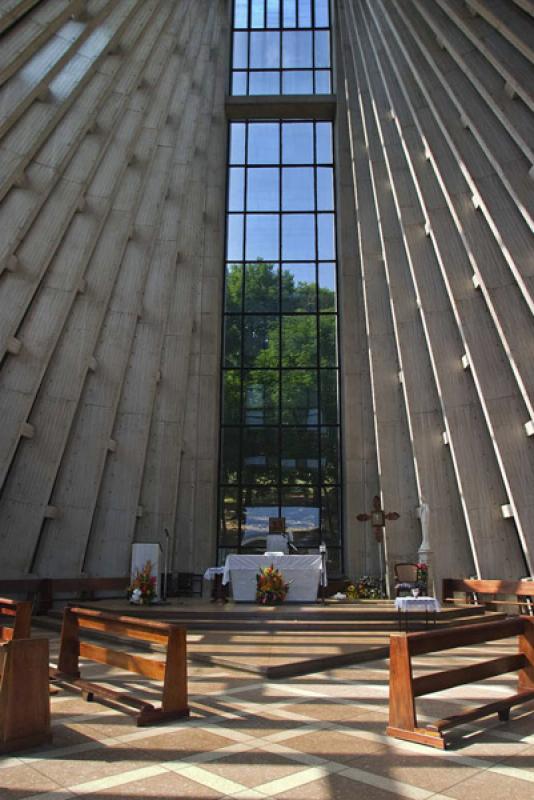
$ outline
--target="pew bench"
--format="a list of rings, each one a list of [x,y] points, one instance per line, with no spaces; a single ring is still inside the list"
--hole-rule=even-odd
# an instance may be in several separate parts
[[[388,736],[444,749],[448,743],[444,736],[446,732],[457,726],[495,714],[502,720],[508,720],[511,707],[534,700],[534,618],[529,616],[519,616],[496,622],[488,622],[434,632],[410,633],[393,633],[390,639],[390,680]],[[463,709],[432,724],[422,727],[418,725],[415,703],[415,698],[514,671],[518,671],[517,691],[510,696],[473,708]],[[471,665],[414,677],[411,657],[494,641],[518,635],[518,653],[482,661]]]
[[[0,753],[6,753],[28,748],[42,744],[51,740],[48,670],[49,648],[48,640],[44,638],[38,639],[20,638],[14,627],[12,637],[0,642]]]
[[[72,602],[74,594],[77,603],[94,599],[97,592],[111,592],[114,597],[117,593],[126,596],[126,591],[130,583],[130,578],[126,576],[116,577],[79,577],[74,578],[45,578],[23,579],[6,579],[0,580],[0,592],[12,595],[23,596],[32,603],[34,613],[38,615],[48,613],[52,608],[55,600],[61,599]]]
[[[57,669],[51,669],[51,680],[80,689],[86,700],[91,701],[96,697],[105,704],[110,704],[135,717],[138,727],[188,717],[186,628],[171,624],[76,607],[65,607],[64,612]],[[79,657],[133,672],[163,682],[163,691],[161,707],[157,708],[151,703],[126,692],[113,690],[101,684],[85,680],[80,674]],[[152,659],[80,640],[82,629],[115,635],[121,638],[166,645],[166,657],[164,661]]]
[[[32,604],[28,601],[18,601],[7,598],[0,598],[0,616],[13,618],[13,626],[0,625],[0,644],[15,639],[30,638],[31,632],[31,624]]]
[[[504,606],[518,612],[534,616],[534,581],[522,580],[517,581],[503,580],[468,579],[444,579],[443,584],[443,597],[445,602],[456,603],[455,593],[464,594],[466,604],[482,604],[489,608]]]

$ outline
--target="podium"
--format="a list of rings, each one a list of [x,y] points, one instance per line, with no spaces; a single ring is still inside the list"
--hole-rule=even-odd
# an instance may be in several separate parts
[[[148,560],[152,563],[152,574],[156,579],[156,597],[160,599],[161,595],[162,549],[160,543],[134,543],[132,547],[131,572],[131,582],[135,578],[136,572],[142,570]]]

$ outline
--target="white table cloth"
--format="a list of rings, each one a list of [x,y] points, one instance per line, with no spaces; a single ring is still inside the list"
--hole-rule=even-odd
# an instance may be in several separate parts
[[[211,567],[207,568],[203,576],[204,580],[210,581],[214,580],[216,575],[224,575],[224,567]]]
[[[316,602],[320,578],[325,584],[327,575],[322,574],[322,560],[320,555],[295,555],[267,556],[260,554],[230,554],[226,559],[222,584],[226,584],[231,580],[234,600],[238,602],[256,602],[256,577],[261,567],[267,567],[271,565],[280,570],[289,586],[286,602]]]
[[[442,609],[439,602],[435,597],[423,596],[414,597],[408,596],[404,596],[395,598],[395,606],[398,611],[405,612],[425,611],[428,612],[438,612]]]

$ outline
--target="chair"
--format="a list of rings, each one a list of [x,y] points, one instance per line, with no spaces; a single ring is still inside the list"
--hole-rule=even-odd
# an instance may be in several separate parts
[[[398,597],[402,591],[409,592],[414,588],[420,588],[420,585],[418,581],[418,568],[417,564],[408,562],[402,562],[394,565],[395,589],[395,596]]]

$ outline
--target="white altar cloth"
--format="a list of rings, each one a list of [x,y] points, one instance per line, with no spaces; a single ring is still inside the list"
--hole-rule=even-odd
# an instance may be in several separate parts
[[[234,600],[238,602],[256,602],[256,576],[261,567],[267,567],[272,564],[281,571],[289,587],[286,602],[316,602],[320,578],[326,584],[326,576],[322,574],[322,560],[320,555],[295,555],[267,556],[260,554],[233,554],[226,556],[225,567],[222,583],[226,584],[231,580]]]
[[[442,609],[439,602],[435,597],[423,596],[414,597],[406,596],[395,598],[395,606],[398,611],[406,613],[415,611],[438,612]]]

